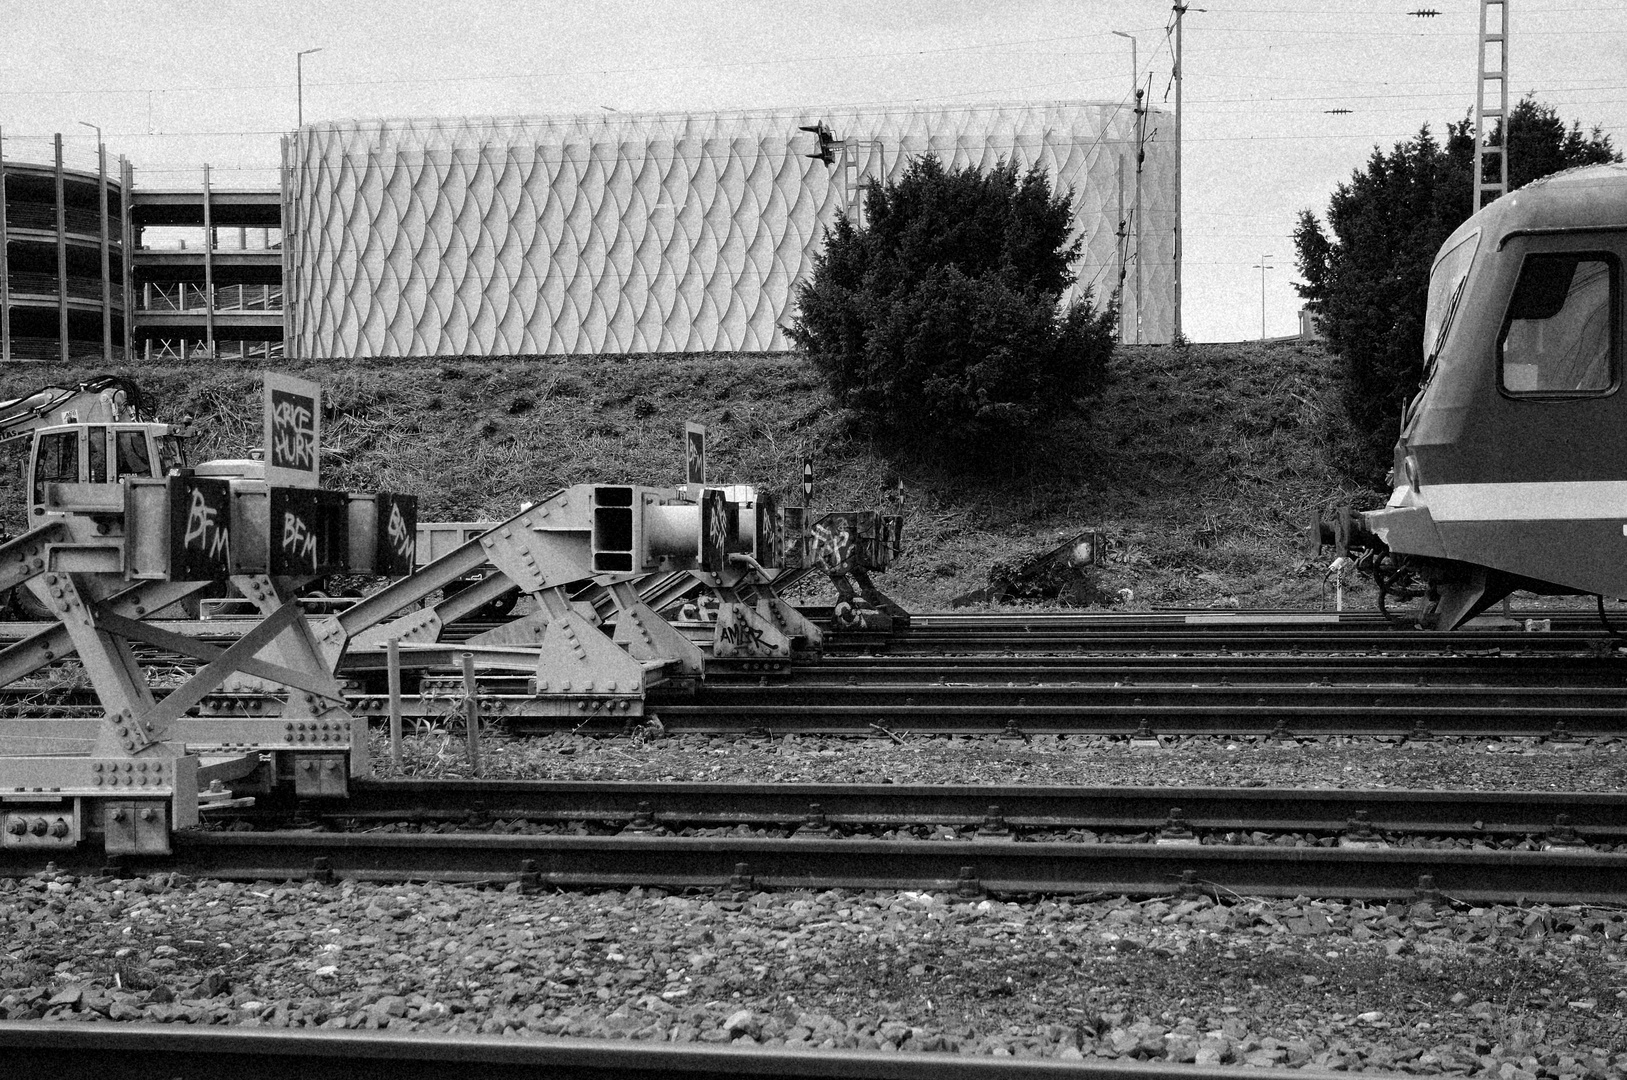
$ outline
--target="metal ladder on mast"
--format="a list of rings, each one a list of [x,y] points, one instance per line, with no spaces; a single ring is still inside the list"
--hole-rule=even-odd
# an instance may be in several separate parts
[[[1481,0],[1475,117],[1474,200],[1473,211],[1508,192],[1508,65],[1507,40],[1509,0]],[[1492,155],[1497,157],[1498,179],[1489,182],[1485,177],[1486,157]],[[1498,104],[1494,110],[1486,108],[1488,82],[1494,83]],[[1492,134],[1487,127],[1488,120],[1494,117],[1498,120],[1497,144],[1489,143]],[[1496,61],[1496,67],[1488,70],[1488,51]]]

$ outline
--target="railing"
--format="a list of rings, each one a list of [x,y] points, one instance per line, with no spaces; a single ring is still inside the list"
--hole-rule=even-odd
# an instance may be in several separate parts
[[[7,205],[7,229],[32,229],[54,232],[56,228],[55,209],[53,205],[24,202],[14,202]],[[100,236],[100,219],[96,211],[70,207],[64,210],[64,226],[67,232],[92,236]],[[120,221],[116,215],[110,215],[108,224],[110,244],[118,244],[121,232]]]
[[[143,357],[146,361],[220,359],[250,360],[255,359],[274,360],[281,359],[285,353],[283,341],[229,340],[216,339],[212,353],[204,339],[176,339],[147,339],[142,343]]]
[[[9,276],[9,289],[14,294],[34,294],[56,297],[59,293],[57,275],[31,272],[12,272]],[[101,279],[69,274],[67,281],[67,295],[71,298],[100,302],[102,295]],[[114,279],[110,284],[110,302],[115,305],[123,305],[123,295],[121,283]]]
[[[217,312],[281,312],[283,308],[283,286],[270,284],[252,285],[239,284],[215,287],[213,310]],[[185,312],[204,312],[211,309],[205,287],[184,283],[175,283],[169,286],[146,282],[143,286],[140,309],[146,311]]]
[[[61,356],[60,342],[57,338],[13,336],[10,342],[10,355],[13,361],[58,361]],[[69,354],[71,358],[89,357],[102,358],[102,343],[69,339]],[[116,343],[114,349],[116,358],[122,351],[122,346]]]

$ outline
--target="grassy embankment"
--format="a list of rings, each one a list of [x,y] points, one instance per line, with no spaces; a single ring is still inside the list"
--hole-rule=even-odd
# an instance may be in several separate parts
[[[1130,348],[1119,351],[1108,391],[1036,439],[1028,466],[999,462],[969,476],[907,451],[890,451],[861,433],[830,402],[809,365],[795,355],[330,361],[282,365],[325,384],[326,478],[332,486],[417,492],[424,521],[502,516],[562,485],[590,481],[674,484],[681,478],[681,430],[688,418],[711,426],[712,474],[722,481],[757,484],[799,502],[800,462],[806,453],[817,461],[817,509],[873,507],[882,483],[896,474],[907,485],[906,557],[878,582],[910,608],[931,609],[983,584],[991,561],[1046,547],[1084,528],[1103,528],[1113,542],[1109,565],[1099,573],[1102,592],[1134,589],[1134,608],[1158,604],[1316,605],[1322,602],[1321,572],[1306,564],[1296,532],[1311,509],[1359,494],[1341,483],[1335,465],[1341,439],[1332,364],[1318,347],[1289,344]],[[193,459],[238,455],[261,442],[258,368],[225,363],[115,368],[137,380],[161,421],[191,415],[199,430]],[[0,398],[102,372],[102,364],[24,365],[0,373]],[[18,485],[8,470],[0,480],[0,503],[8,529],[20,526]]]

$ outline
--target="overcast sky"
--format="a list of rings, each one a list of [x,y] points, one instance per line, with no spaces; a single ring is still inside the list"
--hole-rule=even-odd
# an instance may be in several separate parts
[[[1153,0],[662,0],[593,0],[589,2],[316,0],[92,3],[79,0],[6,0],[0,12],[0,127],[6,155],[48,161],[52,132],[65,135],[70,162],[93,162],[95,135],[79,122],[101,125],[111,154],[131,157],[139,185],[196,185],[205,160],[221,185],[275,186],[278,136],[296,125],[295,53],[322,48],[304,59],[305,121],[393,116],[566,113],[1127,98],[1131,83],[1131,45],[1110,31],[1136,35],[1142,79],[1151,76],[1153,105],[1173,108],[1171,8]],[[1260,336],[1262,257],[1266,332],[1273,336],[1295,332],[1298,307],[1290,235],[1298,209],[1324,210],[1330,193],[1379,146],[1387,149],[1427,123],[1438,133],[1473,106],[1480,0],[1209,0],[1186,16],[1184,47],[1185,330],[1194,341],[1229,341]],[[1627,4],[1620,0],[1510,0],[1510,98],[1528,91],[1627,148]],[[1407,14],[1426,7],[1441,11],[1431,19]]]

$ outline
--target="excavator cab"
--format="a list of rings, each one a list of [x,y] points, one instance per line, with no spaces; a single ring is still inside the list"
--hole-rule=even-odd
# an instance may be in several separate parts
[[[56,484],[114,484],[125,477],[162,478],[174,469],[187,467],[184,440],[166,424],[128,422],[120,423],[72,423],[36,429],[28,470],[29,518],[44,516],[52,507],[50,486]]]

